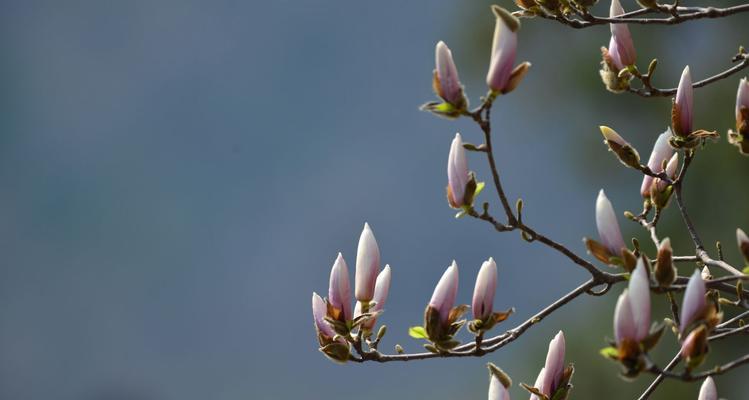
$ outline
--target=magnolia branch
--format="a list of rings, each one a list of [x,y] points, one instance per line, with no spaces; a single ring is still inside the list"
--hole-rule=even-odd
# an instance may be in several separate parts
[[[709,7],[675,7],[671,5],[660,5],[656,8],[645,9],[645,8],[623,14],[616,17],[603,17],[590,14],[587,10],[575,9],[573,13],[566,15],[559,13],[553,13],[540,8],[537,12],[519,11],[514,14],[523,17],[532,17],[536,16],[546,19],[553,20],[576,29],[583,29],[598,25],[611,24],[639,24],[650,25],[654,24],[669,25],[679,24],[688,21],[700,19],[710,19],[727,17],[736,14],[749,11],[749,3],[736,6],[723,8]],[[640,16],[655,13],[667,15],[667,17],[642,17]]]
[[[731,61],[737,64],[730,68],[717,74],[693,83],[693,88],[700,88],[729,77],[749,67],[749,54],[743,52],[739,52],[733,57]],[[639,88],[628,87],[627,91],[642,97],[667,97],[672,96],[677,93],[677,88],[667,88],[663,89],[652,86],[650,82],[651,74],[642,74],[636,73],[635,77],[641,82],[643,86]]]
[[[743,276],[742,272],[722,260],[715,260],[711,258],[705,249],[704,245],[698,234],[685,206],[682,193],[682,187],[684,178],[694,156],[694,151],[687,151],[685,157],[684,164],[678,178],[674,183],[674,193],[678,207],[680,213],[688,231],[696,247],[696,256],[704,263],[709,266],[719,267],[733,275]]]
[[[590,279],[562,297],[552,303],[516,327],[494,337],[483,340],[480,347],[474,342],[465,344],[457,347],[451,351],[435,353],[431,352],[385,355],[376,350],[366,352],[357,347],[359,357],[353,356],[351,360],[356,362],[375,361],[379,362],[410,361],[437,358],[480,357],[485,354],[493,352],[503,347],[517,339],[526,331],[557,310],[582,294],[603,295],[612,285],[625,280],[623,275],[613,275],[612,282],[606,283],[604,288],[599,291],[592,291],[601,284],[594,279]]]

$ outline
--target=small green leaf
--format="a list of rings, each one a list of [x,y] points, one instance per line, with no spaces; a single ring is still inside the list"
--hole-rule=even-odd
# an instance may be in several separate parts
[[[408,332],[410,336],[416,339],[427,339],[428,337],[425,328],[421,326],[414,326],[409,328],[409,332]]]
[[[478,182],[476,188],[474,192],[474,196],[472,197],[476,198],[481,192],[485,187],[485,182]]]
[[[605,348],[601,349],[599,353],[603,356],[611,359],[618,360],[619,358],[618,350],[614,347],[610,346]]]
[[[748,266],[744,268],[742,272],[745,274],[749,274],[749,266]]]

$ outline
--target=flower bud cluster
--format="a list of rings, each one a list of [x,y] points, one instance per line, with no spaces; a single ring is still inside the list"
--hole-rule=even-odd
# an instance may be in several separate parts
[[[380,272],[380,251],[370,225],[365,224],[358,243],[354,295],[357,301],[353,311],[348,267],[341,253],[339,253],[331,269],[328,296],[323,300],[317,293],[313,293],[312,302],[313,317],[321,352],[334,361],[345,362],[350,358],[350,346],[357,338],[351,334],[355,330],[365,338],[370,338],[378,315],[383,312],[384,306],[389,290],[391,278],[391,268],[387,265]]]

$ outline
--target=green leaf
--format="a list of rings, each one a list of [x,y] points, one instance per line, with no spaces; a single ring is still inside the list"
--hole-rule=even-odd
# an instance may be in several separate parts
[[[476,188],[474,192],[474,199],[480,194],[485,187],[485,182],[477,182],[477,184]]]
[[[749,266],[748,266],[744,268],[742,272],[745,274],[749,274]]]
[[[618,360],[619,358],[618,349],[612,346],[610,346],[605,348],[601,349],[599,353],[603,356],[611,359]]]
[[[425,328],[421,326],[412,326],[414,327],[410,327],[408,332],[410,336],[416,339],[428,339],[428,337]]]

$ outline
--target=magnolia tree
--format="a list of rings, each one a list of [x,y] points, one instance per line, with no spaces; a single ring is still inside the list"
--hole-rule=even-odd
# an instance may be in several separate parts
[[[709,363],[709,349],[727,337],[749,333],[749,296],[742,283],[749,279],[749,238],[739,226],[735,232],[743,259],[740,264],[724,260],[719,244],[716,256],[708,252],[688,213],[682,191],[690,165],[701,149],[719,138],[718,132],[693,127],[693,89],[724,79],[749,66],[749,55],[740,47],[732,68],[694,83],[687,65],[676,88],[658,88],[651,84],[658,60],[651,60],[645,73],[640,71],[628,24],[676,24],[694,19],[723,17],[749,10],[749,4],[728,8],[686,7],[649,0],[636,0],[641,8],[627,13],[618,0],[611,1],[609,17],[595,16],[588,11],[598,0],[515,0],[519,10],[512,12],[498,6],[491,7],[497,20],[486,82],[489,89],[478,107],[471,109],[450,49],[441,41],[437,43],[433,87],[440,101],[426,103],[421,109],[446,118],[471,118],[483,133],[483,144],[466,143],[458,133],[450,144],[447,165],[447,203],[458,212],[456,217],[469,217],[489,223],[497,232],[520,231],[522,239],[549,247],[589,273],[590,278],[522,323],[504,331],[496,329],[514,310],[495,311],[494,297],[497,286],[497,265],[491,257],[478,269],[471,305],[455,305],[460,269],[455,261],[443,272],[425,309],[422,325],[408,328],[409,336],[424,341],[425,352],[407,353],[397,344],[392,355],[377,348],[386,331],[385,325],[380,325],[391,282],[391,267],[381,269],[380,252],[373,231],[366,223],[359,239],[356,259],[353,304],[348,267],[340,252],[332,267],[327,299],[313,292],[312,309],[320,351],[333,362],[347,363],[414,361],[435,358],[481,357],[512,343],[530,329],[577,297],[619,293],[613,315],[613,341],[599,353],[620,365],[622,377],[629,380],[650,374],[655,378],[639,399],[647,399],[664,379],[704,382],[696,398],[703,400],[718,399],[714,377],[749,364],[749,353],[720,366]],[[657,137],[647,163],[643,163],[638,151],[611,127],[599,127],[607,147],[623,165],[643,175],[640,192],[644,200],[642,212],[622,214],[648,232],[654,251],[646,250],[635,238],[628,242],[621,234],[616,211],[602,188],[594,204],[598,239],[584,238],[590,257],[577,254],[523,222],[523,201],[511,204],[503,187],[493,153],[490,114],[495,99],[516,90],[532,64],[515,60],[520,17],[553,20],[576,29],[609,23],[612,33],[607,47],[603,47],[600,75],[607,90],[616,93],[628,92],[644,97],[673,96],[669,128]],[[565,362],[565,336],[561,330],[549,343],[548,353],[533,384],[519,383],[530,393],[530,400],[561,400],[570,398],[574,368]],[[680,214],[695,249],[694,254],[674,255],[670,240],[659,236],[658,221],[667,208]],[[749,150],[749,83],[745,78],[738,81],[735,130],[728,130],[727,139],[745,156]],[[499,217],[491,213],[489,200],[476,207],[476,198],[485,186],[468,167],[468,154],[486,158],[499,205]],[[490,362],[489,399],[509,399],[510,377]],[[680,344],[669,363],[648,356],[664,334],[674,334]],[[664,296],[671,305],[670,315],[651,316],[652,296]],[[694,271],[681,277],[674,264],[683,263]]]

